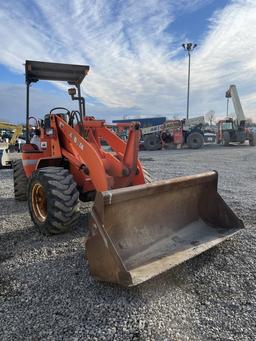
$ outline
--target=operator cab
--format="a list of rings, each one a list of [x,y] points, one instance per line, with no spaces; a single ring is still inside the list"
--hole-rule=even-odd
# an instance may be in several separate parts
[[[233,121],[225,121],[220,123],[222,131],[223,130],[233,130]]]
[[[50,114],[56,114],[61,115],[64,120],[73,127],[73,124],[75,119],[81,128],[82,126],[82,122],[86,114],[85,111],[85,102],[84,97],[81,96],[81,90],[80,85],[89,71],[89,66],[85,65],[77,65],[31,61],[27,60],[25,64],[26,82],[27,87],[26,110],[26,144],[23,149],[24,152],[33,150],[36,151],[40,150],[38,143],[33,143],[30,135],[31,131],[29,123],[31,119],[35,119],[36,123],[32,125],[34,133],[33,135],[39,137],[38,129],[43,128],[46,135],[51,135]],[[29,111],[29,90],[30,84],[40,81],[38,80],[57,81],[64,81],[75,87],[68,89],[69,94],[73,100],[77,100],[79,104],[79,111],[77,110],[71,111],[63,107],[57,107],[50,110],[49,114],[45,115],[44,120],[39,121],[30,116]]]

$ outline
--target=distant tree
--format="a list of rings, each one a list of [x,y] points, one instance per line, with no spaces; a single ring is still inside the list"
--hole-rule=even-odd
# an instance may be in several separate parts
[[[215,121],[215,112],[214,110],[210,110],[210,112],[209,110],[205,116],[206,121],[208,121],[210,125],[211,126]]]

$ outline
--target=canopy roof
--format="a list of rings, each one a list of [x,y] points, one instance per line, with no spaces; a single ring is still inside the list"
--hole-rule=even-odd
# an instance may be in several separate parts
[[[27,83],[37,82],[39,80],[61,81],[65,81],[72,85],[76,85],[81,84],[84,78],[87,74],[90,68],[89,66],[85,65],[74,65],[70,64],[54,63],[35,61],[31,61],[27,60],[25,64],[26,80]]]

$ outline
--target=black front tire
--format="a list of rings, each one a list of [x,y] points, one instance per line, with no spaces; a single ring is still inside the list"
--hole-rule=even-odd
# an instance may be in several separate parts
[[[223,137],[223,142],[224,146],[229,146],[230,140],[230,136],[229,132],[225,131],[224,130]]]
[[[29,182],[28,191],[28,198],[29,210],[32,220],[41,233],[47,235],[63,233],[71,229],[75,224],[79,216],[79,209],[78,205],[79,193],[75,182],[72,175],[69,174],[68,170],[61,167],[46,167],[38,170],[33,174]],[[40,206],[40,199],[38,194],[40,190],[40,197],[44,197],[45,204]]]
[[[249,145],[252,146],[256,146],[256,134],[252,133],[251,135],[250,133],[249,141]]]
[[[2,160],[3,150],[0,150],[0,169],[4,168],[2,164]]]
[[[21,159],[17,159],[19,160],[14,160],[12,164],[13,168],[13,172],[14,190],[14,195],[16,200],[21,201],[25,201],[28,199],[27,198],[28,179],[25,173]]]

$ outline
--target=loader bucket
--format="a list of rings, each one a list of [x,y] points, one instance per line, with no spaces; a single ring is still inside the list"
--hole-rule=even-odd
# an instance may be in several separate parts
[[[193,176],[182,177],[157,182],[98,193],[92,211],[90,226],[91,233],[86,242],[87,253],[90,269],[95,278],[128,286],[136,285],[149,279],[193,257],[218,244],[244,227],[243,223],[232,211],[217,192],[218,173],[213,171]]]

